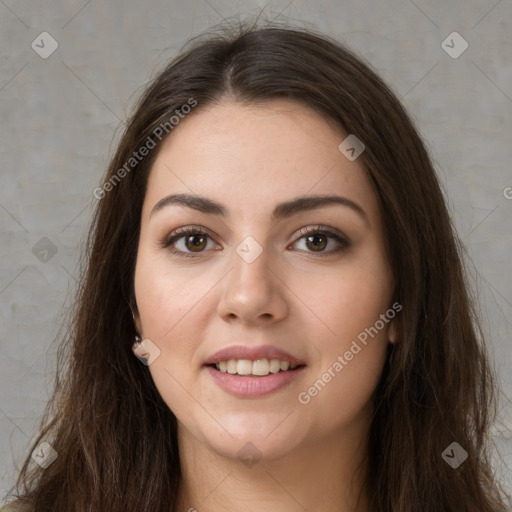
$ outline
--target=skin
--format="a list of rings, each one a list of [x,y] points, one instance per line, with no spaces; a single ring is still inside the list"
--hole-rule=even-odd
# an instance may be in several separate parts
[[[366,443],[373,403],[372,397],[385,361],[387,343],[396,341],[395,322],[389,322],[306,406],[297,401],[299,392],[307,391],[336,360],[348,350],[358,334],[374,324],[392,305],[393,280],[386,252],[377,198],[360,160],[349,161],[337,148],[347,135],[313,111],[287,99],[246,106],[227,99],[183,119],[162,146],[150,172],[143,210],[134,285],[138,310],[135,321],[138,332],[160,351],[148,368],[161,395],[178,419],[178,438],[183,475],[179,510],[233,511],[237,510],[369,512],[364,484]],[[235,344],[251,346],[271,344],[306,362],[306,370],[287,386],[265,397],[240,399],[224,392],[204,369],[204,360],[215,352]],[[270,218],[276,204],[303,196],[334,194],[348,197],[366,212],[367,220],[346,206],[332,205],[298,213],[277,222]],[[185,206],[169,205],[150,216],[151,209],[171,192],[206,196],[226,206],[228,217],[203,213]],[[202,252],[196,252],[184,237],[174,242],[174,249],[193,255],[192,259],[173,254],[160,243],[177,228],[192,225],[208,229],[212,234]],[[298,230],[320,224],[340,230],[352,244],[336,253],[339,244],[334,238],[320,238],[323,251],[317,251]],[[236,253],[236,248],[247,236],[252,236],[264,251],[250,264]],[[250,441],[261,458],[250,468],[236,454]]]

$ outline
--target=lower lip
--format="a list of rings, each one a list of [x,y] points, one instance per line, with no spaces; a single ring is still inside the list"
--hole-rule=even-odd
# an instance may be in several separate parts
[[[294,370],[286,371],[282,371],[275,374],[270,373],[266,376],[246,376],[234,375],[220,371],[210,366],[204,367],[208,373],[224,391],[240,398],[255,398],[271,394],[281,389],[299,377],[306,368],[302,366]]]

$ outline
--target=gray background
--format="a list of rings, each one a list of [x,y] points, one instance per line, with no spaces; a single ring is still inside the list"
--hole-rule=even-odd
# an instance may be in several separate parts
[[[121,125],[143,86],[190,37],[231,16],[258,14],[262,8],[266,16],[317,28],[341,40],[368,59],[408,107],[426,141],[444,185],[455,225],[468,249],[472,280],[480,299],[482,314],[492,353],[506,393],[512,398],[512,352],[510,315],[512,311],[511,245],[512,188],[512,0],[432,0],[387,0],[378,2],[310,0],[274,1],[181,0],[111,1],[84,0],[33,2],[22,0],[0,0],[0,254],[0,495],[4,494],[14,481],[15,472],[35,433],[36,425],[51,390],[55,360],[54,339],[63,323],[64,306],[72,300],[82,241],[96,200],[92,197],[115,146]],[[44,60],[30,46],[46,30],[60,45],[51,56]],[[456,59],[442,49],[442,42],[456,30],[470,46]],[[499,451],[511,463],[512,441],[498,424],[495,430]],[[512,428],[510,406],[503,402],[501,412],[506,423]],[[461,50],[460,42],[447,40],[453,51]]]

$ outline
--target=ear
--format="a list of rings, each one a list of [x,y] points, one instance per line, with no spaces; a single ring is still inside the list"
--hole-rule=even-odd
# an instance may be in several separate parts
[[[388,327],[387,333],[388,339],[389,342],[393,344],[396,342],[397,338],[397,332],[398,328],[397,323],[397,319],[396,317],[390,321]]]
[[[142,329],[142,325],[140,317],[140,315],[137,308],[132,306],[130,309],[132,314],[135,329],[138,334],[141,338],[143,338]]]

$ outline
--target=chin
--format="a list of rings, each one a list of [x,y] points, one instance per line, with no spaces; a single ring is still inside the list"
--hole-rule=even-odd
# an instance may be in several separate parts
[[[304,422],[300,425],[296,425],[296,419],[292,419],[293,413],[287,417],[287,414],[261,416],[261,408],[251,414],[243,414],[239,413],[235,416],[220,416],[216,417],[217,422],[211,418],[206,423],[203,416],[196,425],[180,425],[193,433],[196,439],[205,444],[222,456],[233,459],[238,459],[247,464],[246,460],[260,460],[271,461],[279,459],[291,453],[299,447],[300,442],[304,436]],[[203,429],[205,425],[209,425],[207,429]]]
[[[286,440],[266,438],[262,436],[248,432],[247,434],[230,438],[228,442],[226,439],[213,439],[209,440],[212,448],[219,454],[227,458],[236,459],[250,467],[259,462],[270,462],[278,460],[292,453],[296,450],[297,446],[296,442],[290,442],[290,437]]]

